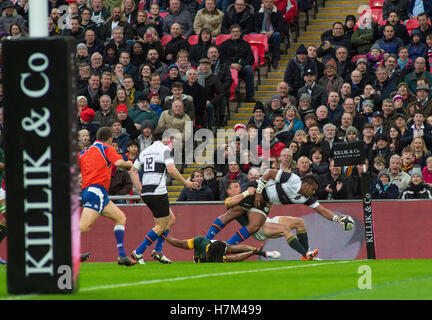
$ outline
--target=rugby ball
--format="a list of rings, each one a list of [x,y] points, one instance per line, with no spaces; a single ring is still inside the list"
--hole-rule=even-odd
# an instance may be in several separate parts
[[[339,222],[340,225],[343,230],[348,231],[352,230],[354,227],[355,222],[354,222],[353,218],[347,215],[343,216],[342,216]]]

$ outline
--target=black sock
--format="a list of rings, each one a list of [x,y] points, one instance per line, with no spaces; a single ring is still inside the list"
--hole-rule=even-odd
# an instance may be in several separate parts
[[[297,237],[302,246],[307,250],[308,248],[309,250],[308,237],[306,230],[302,231],[297,231]]]
[[[307,251],[308,250],[304,248],[296,237],[293,234],[287,241],[290,247],[297,251],[298,252],[303,256],[306,256]]]

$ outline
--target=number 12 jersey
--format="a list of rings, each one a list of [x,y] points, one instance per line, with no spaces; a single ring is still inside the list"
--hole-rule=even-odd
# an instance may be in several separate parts
[[[143,173],[142,178],[142,189],[141,196],[152,195],[160,195],[167,194],[166,181],[166,164],[174,164],[174,160],[172,156],[169,147],[165,145],[160,141],[155,141],[153,144],[140,153],[139,157],[134,161],[134,167],[138,170],[142,170]]]

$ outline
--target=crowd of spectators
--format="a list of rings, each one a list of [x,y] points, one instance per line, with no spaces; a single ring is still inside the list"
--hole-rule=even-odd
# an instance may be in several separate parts
[[[320,45],[300,45],[286,66],[284,76],[273,95],[266,101],[256,101],[253,65],[255,60],[250,44],[243,39],[244,35],[254,33],[266,34],[270,44],[271,65],[276,68],[279,62],[281,38],[285,36],[291,39],[291,26],[298,11],[312,8],[309,0],[142,0],[49,0],[48,30],[50,36],[71,36],[76,48],[79,130],[79,145],[83,150],[94,141],[98,127],[111,126],[114,133],[114,145],[124,158],[133,161],[152,141],[152,131],[157,127],[179,130],[183,144],[191,138],[191,132],[185,129],[190,122],[195,130],[202,128],[212,129],[226,126],[225,112],[232,82],[231,69],[236,69],[245,84],[245,102],[256,103],[248,123],[234,126],[235,136],[231,142],[217,147],[214,163],[193,172],[190,177],[200,183],[199,190],[182,190],[178,201],[209,201],[226,199],[226,182],[236,180],[243,184],[255,179],[268,167],[294,172],[302,177],[308,174],[317,174],[321,182],[317,194],[319,199],[357,199],[361,198],[360,175],[366,169],[371,174],[373,198],[393,199],[431,198],[432,170],[432,105],[430,85],[432,81],[432,29],[430,22],[432,3],[428,0],[386,0],[383,7],[383,23],[379,24],[367,10],[360,18],[347,14],[345,21],[335,21],[330,30],[322,30]],[[26,0],[15,1],[3,0],[0,4],[0,38],[14,39],[26,35],[28,16],[28,4]],[[335,167],[331,157],[334,143],[363,140],[366,157],[366,166]],[[124,171],[113,167],[112,194],[134,194],[133,189]],[[418,27],[408,31],[405,23],[410,19],[418,20]],[[230,36],[219,45],[214,44],[216,37],[222,33]],[[223,153],[225,161],[221,163],[216,161],[216,153]],[[191,36],[198,36],[196,45],[189,41]]]

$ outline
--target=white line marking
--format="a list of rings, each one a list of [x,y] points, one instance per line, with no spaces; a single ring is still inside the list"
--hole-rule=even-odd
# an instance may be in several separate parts
[[[358,260],[351,260],[347,261],[343,261],[324,263],[320,263],[305,265],[292,266],[269,268],[258,269],[237,271],[217,273],[206,274],[190,276],[162,279],[147,280],[138,282],[108,285],[100,286],[85,288],[80,289],[80,292],[84,292],[100,290],[110,289],[133,286],[138,286],[152,284],[164,282],[171,282],[204,278],[222,276],[260,272],[275,271],[291,269],[307,267],[312,267],[328,265],[345,263],[354,262],[358,262]]]
[[[342,260],[344,261],[328,262],[293,266],[279,267],[258,269],[237,271],[205,274],[172,278],[164,279],[160,279],[148,280],[130,283],[124,283],[109,285],[98,286],[85,288],[80,288],[79,292],[88,292],[100,290],[113,289],[127,287],[147,285],[151,284],[167,282],[171,282],[188,280],[204,278],[213,277],[252,273],[284,270],[300,268],[316,267],[330,265],[347,263],[354,262],[359,262],[359,260]],[[12,296],[0,300],[17,300],[35,297],[40,296],[37,294],[31,294],[29,295]]]

